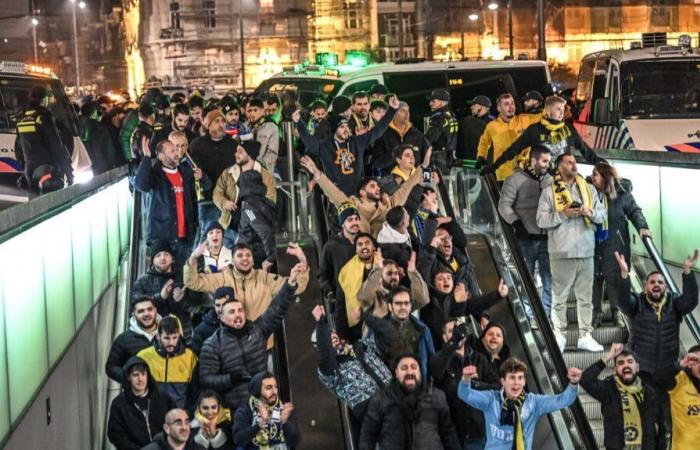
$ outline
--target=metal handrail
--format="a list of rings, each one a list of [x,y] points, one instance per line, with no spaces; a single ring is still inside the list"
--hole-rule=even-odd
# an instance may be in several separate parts
[[[539,294],[530,273],[520,252],[512,226],[506,223],[500,215],[498,215],[502,230],[513,257],[513,261],[521,279],[524,288],[530,301],[530,305],[537,321],[548,353],[554,366],[557,376],[562,386],[569,384],[566,365],[562,355],[559,350],[554,334],[551,328],[544,308],[539,300]],[[598,448],[592,429],[578,397],[576,401],[569,407],[584,446],[588,449],[594,449]],[[500,194],[494,173],[483,175],[489,196],[494,205],[497,205],[500,198]]]
[[[669,270],[654,243],[652,237],[648,236],[642,236],[642,241],[657,271],[662,274],[670,291],[675,294],[680,294],[681,292],[671,275]],[[695,342],[700,342],[700,327],[692,314],[686,314],[683,316],[686,325],[693,336]]]

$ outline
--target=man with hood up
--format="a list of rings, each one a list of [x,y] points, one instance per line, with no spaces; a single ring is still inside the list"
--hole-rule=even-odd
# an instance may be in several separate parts
[[[197,357],[193,351],[186,347],[181,332],[181,326],[177,318],[169,316],[162,319],[158,326],[157,339],[153,340],[153,345],[140,351],[137,356],[143,359],[148,365],[151,373],[161,391],[167,393],[173,400],[178,408],[186,408],[193,411],[198,389],[198,376]]]
[[[160,393],[145,361],[135,356],[127,361],[121,375],[122,392],[112,401],[107,428],[108,440],[119,450],[138,450],[150,443],[156,433],[163,429],[165,414],[175,406],[170,396]]]
[[[122,371],[124,366],[129,359],[137,355],[137,353],[150,345],[156,335],[158,322],[160,321],[155,302],[151,297],[135,297],[131,304],[131,314],[128,329],[119,335],[113,342],[106,362],[105,369],[108,377],[117,382],[121,382],[122,378]]]
[[[249,450],[261,449],[280,450],[293,449],[299,446],[301,438],[297,414],[291,402],[282,403],[278,395],[278,385],[275,376],[269,372],[261,372],[252,377],[249,383],[249,392],[250,396],[247,402],[241,404],[235,412],[233,431],[234,442],[238,449]]]

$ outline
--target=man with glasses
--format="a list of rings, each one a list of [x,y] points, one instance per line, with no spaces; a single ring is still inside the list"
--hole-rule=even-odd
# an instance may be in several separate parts
[[[182,409],[172,409],[165,415],[165,422],[163,426],[163,432],[156,435],[151,443],[141,450],[200,450],[205,448],[190,439],[190,420],[187,412]]]

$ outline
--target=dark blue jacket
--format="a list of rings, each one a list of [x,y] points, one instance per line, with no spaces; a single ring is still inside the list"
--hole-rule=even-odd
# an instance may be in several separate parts
[[[200,323],[194,328],[190,344],[190,347],[198,356],[204,343],[211,335],[213,335],[220,326],[220,321],[217,316],[215,310],[211,309],[204,314]]]
[[[173,187],[165,174],[159,161],[153,161],[150,157],[144,156],[135,177],[135,188],[142,193],[148,193],[151,198],[148,214],[147,237],[148,242],[155,240],[177,240],[177,216],[175,195]],[[193,238],[197,228],[197,204],[194,185],[194,175],[192,169],[186,164],[179,164],[178,169],[182,177],[185,201],[185,216],[188,238]]]

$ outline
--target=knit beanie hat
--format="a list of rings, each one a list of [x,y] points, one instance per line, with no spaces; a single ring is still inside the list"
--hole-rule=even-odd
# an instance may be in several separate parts
[[[341,204],[338,208],[339,225],[342,227],[344,223],[344,221],[348,219],[351,215],[356,215],[360,218],[359,212],[353,203],[347,202]]]
[[[235,294],[234,290],[230,287],[220,287],[214,291],[213,297],[214,299],[218,299],[226,297],[228,297],[228,299],[233,299],[235,298]]]
[[[212,121],[218,117],[220,117],[224,120],[224,116],[222,112],[217,108],[215,108],[207,113],[202,122],[202,126],[203,125],[205,129],[208,129],[209,125]]]
[[[241,142],[240,146],[244,149],[251,159],[256,160],[260,153],[261,149],[261,145],[258,141],[254,140],[246,140]]]
[[[344,123],[348,123],[348,121],[345,117],[338,115],[333,114],[328,120],[332,134],[335,134],[336,130]]]
[[[226,114],[230,111],[237,108],[238,107],[235,101],[231,98],[228,98],[221,102],[221,108],[224,115]]]
[[[215,229],[216,229],[220,230],[223,234],[224,230],[224,229],[222,225],[220,224],[218,220],[213,220],[208,223],[205,229],[205,235],[209,233],[211,231]]]
[[[334,114],[341,114],[346,111],[352,106],[352,102],[350,98],[346,96],[340,95],[333,99],[331,104],[331,108]]]
[[[165,240],[157,240],[152,243],[149,247],[151,251],[151,260],[160,252],[165,251],[171,254],[171,256],[175,254],[169,241]]]
[[[503,326],[499,323],[494,321],[490,321],[487,326],[483,330],[481,335],[480,338],[483,338],[488,331],[492,328],[496,327],[500,329],[502,333],[504,341],[505,343],[506,335],[505,330]]]

